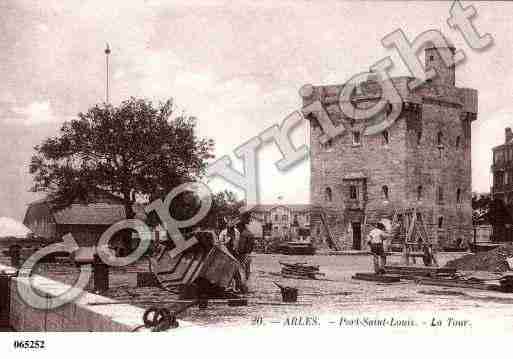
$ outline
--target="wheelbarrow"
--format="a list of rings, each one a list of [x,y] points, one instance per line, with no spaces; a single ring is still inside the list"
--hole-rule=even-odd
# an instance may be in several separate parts
[[[298,289],[293,287],[283,286],[276,282],[272,282],[280,289],[281,293],[283,302],[297,302],[298,293]]]

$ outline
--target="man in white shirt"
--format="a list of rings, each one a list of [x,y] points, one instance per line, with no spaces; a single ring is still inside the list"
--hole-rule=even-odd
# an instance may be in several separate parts
[[[385,273],[384,267],[386,263],[386,256],[384,248],[384,241],[388,239],[390,235],[386,233],[385,226],[381,223],[377,223],[367,236],[366,240],[371,249],[371,252],[373,256],[373,260],[374,268],[376,274],[381,274]]]

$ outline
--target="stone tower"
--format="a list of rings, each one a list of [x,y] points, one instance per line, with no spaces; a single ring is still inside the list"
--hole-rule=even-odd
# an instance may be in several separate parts
[[[436,71],[436,75],[431,79],[431,82],[436,85],[455,86],[455,66],[451,64],[455,51],[455,48],[451,46],[447,47],[430,47],[425,49],[425,65],[426,71],[433,69]]]
[[[399,92],[403,110],[393,124],[381,132],[373,135],[364,135],[365,128],[380,119],[356,120],[348,117],[341,110],[339,97],[344,85],[314,86],[301,92],[303,99],[303,114],[310,120],[311,200],[314,209],[319,209],[318,214],[312,213],[311,220],[312,237],[319,244],[330,243],[329,237],[335,239],[338,249],[364,249],[362,242],[370,224],[385,218],[392,218],[394,211],[414,207],[418,209],[427,225],[430,238],[442,247],[454,247],[469,240],[472,235],[471,185],[471,123],[477,117],[477,90],[455,87],[454,67],[446,66],[442,56],[454,53],[454,49],[448,48],[437,49],[429,48],[425,51],[427,68],[434,68],[439,72],[439,76],[412,90],[407,86],[412,77],[396,77],[391,80]],[[353,95],[352,102],[368,106],[378,102],[383,83],[373,75],[358,85],[358,91]],[[323,132],[318,119],[318,111],[308,111],[319,100],[335,127],[342,122],[345,132],[322,145],[319,139]]]

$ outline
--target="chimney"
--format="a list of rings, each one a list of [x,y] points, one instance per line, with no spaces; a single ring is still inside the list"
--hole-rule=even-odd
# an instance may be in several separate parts
[[[505,141],[506,143],[510,142],[513,138],[513,134],[511,129],[512,128],[508,127],[506,128],[505,129]]]

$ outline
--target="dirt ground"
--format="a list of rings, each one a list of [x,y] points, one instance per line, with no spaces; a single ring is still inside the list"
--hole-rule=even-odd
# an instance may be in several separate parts
[[[208,309],[190,308],[178,317],[198,325],[230,326],[235,325],[251,325],[260,319],[267,323],[278,325],[288,318],[303,316],[323,316],[328,315],[332,318],[350,313],[395,313],[414,312],[439,313],[464,312],[486,318],[491,316],[508,317],[508,322],[513,322],[513,294],[493,292],[471,289],[449,288],[419,285],[407,280],[392,284],[384,284],[350,279],[355,272],[370,272],[372,267],[372,257],[367,255],[340,255],[290,256],[286,255],[254,254],[252,262],[252,275],[249,283],[248,306],[238,307],[230,307],[226,305],[209,305]],[[150,298],[156,300],[176,299],[176,295],[154,288],[136,288],[136,272],[145,270],[147,264],[141,263],[136,266],[113,271],[110,275],[110,283],[111,289],[107,295],[118,300],[140,300]],[[326,275],[317,280],[309,280],[282,278],[279,274],[281,268],[279,262],[304,262],[320,266],[320,271]],[[298,288],[299,292],[297,305],[282,305],[280,291],[273,282]],[[55,279],[70,283],[77,272],[68,273],[51,270],[45,274]],[[443,266],[447,261],[465,255],[460,253],[440,253],[438,257],[439,264]],[[401,256],[391,256],[388,263],[400,263]],[[147,307],[150,305],[134,304]]]

